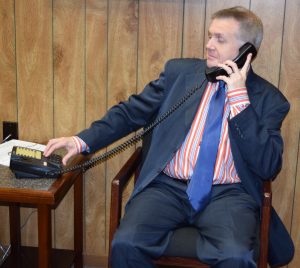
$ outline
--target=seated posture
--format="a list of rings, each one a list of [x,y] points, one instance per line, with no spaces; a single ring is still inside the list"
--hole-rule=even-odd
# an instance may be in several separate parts
[[[193,226],[198,229],[197,248],[197,257],[203,262],[218,268],[256,267],[256,253],[259,246],[259,227],[263,180],[273,180],[280,170],[282,163],[283,142],[280,132],[281,125],[289,109],[289,103],[277,88],[256,74],[251,67],[251,52],[247,57],[246,61],[240,69],[233,60],[239,53],[239,48],[249,41],[259,50],[263,35],[262,21],[253,12],[241,7],[234,7],[218,11],[212,15],[206,47],[206,59],[173,59],[167,62],[158,79],[149,83],[140,94],[131,96],[128,100],[111,108],[103,118],[95,122],[87,129],[72,137],[64,137],[50,140],[44,153],[47,157],[56,149],[64,147],[69,151],[63,159],[64,165],[72,155],[83,152],[92,153],[137,130],[148,125],[167,111],[192,88],[198,85],[199,89],[149,135],[145,138],[143,147],[146,151],[138,179],[133,192],[126,206],[125,214],[115,235],[112,245],[111,263],[113,268],[146,268],[155,267],[151,260],[164,254],[174,230],[183,226]],[[276,213],[272,211],[270,232],[269,261],[273,266],[287,263],[293,256],[293,244],[288,233]],[[226,73],[216,77],[216,81],[207,81],[205,73],[206,67],[222,67]]]

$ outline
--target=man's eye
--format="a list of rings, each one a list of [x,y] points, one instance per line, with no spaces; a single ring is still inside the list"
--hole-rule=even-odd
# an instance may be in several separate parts
[[[218,37],[217,40],[219,43],[224,43],[225,42],[224,38],[220,37]]]

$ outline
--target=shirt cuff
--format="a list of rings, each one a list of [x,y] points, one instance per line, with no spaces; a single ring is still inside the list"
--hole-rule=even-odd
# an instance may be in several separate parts
[[[77,136],[72,136],[73,141],[74,140],[76,146],[77,152],[78,153],[87,152],[91,151],[90,150],[88,146],[82,139]]]
[[[230,118],[232,118],[238,114],[242,111],[247,107],[248,107],[250,103],[246,87],[242,87],[244,88],[239,88],[232,90],[230,90],[227,94],[230,106]]]

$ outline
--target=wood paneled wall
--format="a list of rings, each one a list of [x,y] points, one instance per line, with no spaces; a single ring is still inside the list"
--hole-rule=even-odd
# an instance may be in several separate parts
[[[20,138],[26,140],[40,142],[56,137],[75,134],[103,115],[108,108],[134,93],[141,91],[146,83],[157,77],[168,59],[176,57],[200,57],[204,55],[207,30],[211,14],[221,8],[239,5],[245,6],[260,15],[264,24],[265,37],[258,57],[253,64],[256,71],[281,89],[291,103],[291,111],[284,122],[282,133],[285,141],[284,164],[281,172],[273,187],[274,193],[274,205],[283,219],[294,240],[296,247],[295,259],[288,267],[300,267],[300,231],[298,227],[300,223],[300,159],[299,153],[300,139],[300,92],[299,88],[300,78],[300,37],[300,0],[228,0],[224,1],[212,0],[24,0],[0,0],[0,121],[18,121]],[[88,171],[85,177],[85,234],[85,252],[88,262],[100,263],[102,257],[107,255],[108,247],[107,241],[109,217],[110,193],[110,181],[132,151],[131,149],[106,163]],[[73,248],[73,217],[72,200],[73,194],[71,190],[57,210],[53,212],[53,236],[54,246],[62,248]],[[33,214],[22,231],[23,244],[37,245],[36,226],[36,215]],[[7,208],[0,207],[0,242],[9,243]],[[31,213],[32,209],[22,209],[22,222]]]

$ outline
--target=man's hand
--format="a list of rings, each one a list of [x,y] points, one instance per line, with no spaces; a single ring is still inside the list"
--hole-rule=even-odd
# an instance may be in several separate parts
[[[52,139],[50,140],[47,145],[44,151],[44,156],[48,157],[50,155],[56,150],[60,148],[64,148],[67,150],[67,154],[63,157],[62,161],[64,165],[66,165],[68,160],[73,156],[77,154],[79,154],[78,153],[75,141],[73,137],[60,137],[62,138]]]
[[[218,81],[219,80],[223,80],[227,85],[228,91],[239,88],[243,88],[246,87],[246,81],[248,70],[249,70],[252,56],[251,52],[249,55],[248,53],[247,59],[244,65],[241,69],[238,69],[237,64],[230,60],[225,61],[223,64],[217,64],[219,65],[217,66],[222,68],[227,72],[229,76],[220,76],[216,77]]]

